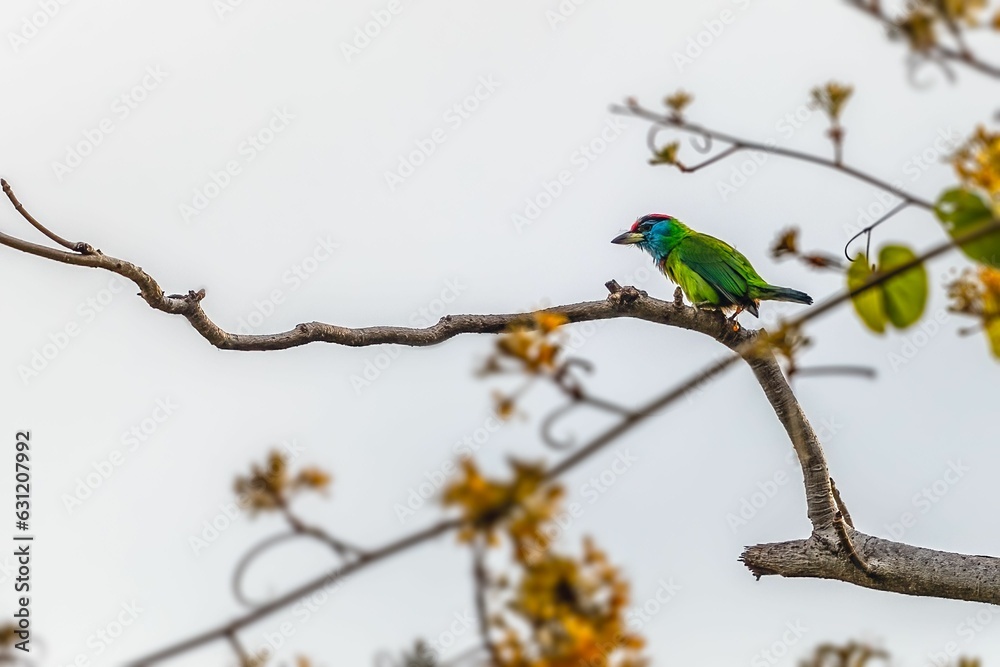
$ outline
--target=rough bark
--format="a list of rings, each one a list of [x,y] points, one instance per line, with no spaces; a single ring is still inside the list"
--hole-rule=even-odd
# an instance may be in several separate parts
[[[772,343],[856,294],[911,268],[907,264],[875,277],[861,287],[834,297],[792,320],[776,335],[735,327],[716,312],[685,306],[678,291],[672,301],[657,300],[638,290],[609,283],[611,295],[605,300],[564,305],[546,309],[567,316],[569,323],[630,317],[707,334],[735,352],[636,411],[549,470],[549,478],[558,476],[697,386],[742,358],[750,366],[774,412],[788,434],[802,468],[812,534],[809,539],[748,547],[740,558],[755,576],[773,575],[834,579],[882,591],[1000,604],[1000,558],[935,551],[879,539],[855,531],[845,507],[833,485],[821,445],[772,352]],[[134,282],[146,303],[156,310],[185,317],[199,334],[219,349],[252,351],[281,350],[318,341],[354,347],[387,344],[430,347],[464,333],[497,334],[513,323],[530,320],[532,313],[448,316],[427,328],[384,326],[353,328],[317,322],[299,324],[287,332],[245,336],[226,332],[209,318],[200,305],[205,291],[169,296],[151,276],[136,265],[104,254],[85,243],[72,243],[52,233],[26,213],[4,182],[3,190],[30,223],[68,251],[35,244],[0,232],[0,245],[60,263],[111,271]],[[236,633],[305,595],[347,575],[454,529],[458,523],[447,522],[379,548],[238,618],[134,662],[135,666],[152,664],[213,641],[227,638],[237,645]],[[959,239],[965,243],[997,230],[1000,220]],[[918,263],[949,250],[950,244],[941,244],[913,261]]]
[[[959,554],[922,548],[870,536],[851,530],[851,535],[858,552],[871,566],[871,576],[853,565],[836,546],[815,535],[805,540],[755,545],[746,548],[740,559],[755,576],[773,575],[833,579],[872,589],[915,596],[934,597],[1000,604],[1000,559],[988,556]]]

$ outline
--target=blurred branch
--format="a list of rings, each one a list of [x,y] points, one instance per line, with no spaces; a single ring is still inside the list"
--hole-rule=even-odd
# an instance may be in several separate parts
[[[489,585],[489,576],[485,564],[484,544],[481,539],[475,541],[472,548],[473,554],[473,576],[475,591],[475,600],[480,633],[483,645],[489,654],[492,667],[500,667],[501,663],[498,651],[490,636],[490,618],[488,610],[487,597]]]
[[[295,534],[313,538],[328,545],[339,557],[364,556],[363,550],[346,543],[320,528],[307,525],[298,518],[291,510],[286,501],[282,500],[279,505],[279,509]]]
[[[235,652],[240,662],[239,663],[241,667],[250,667],[253,663],[250,655],[242,645],[235,632],[226,633],[226,638],[234,652]]]
[[[233,636],[238,631],[257,622],[283,608],[318,590],[336,585],[343,579],[359,570],[429,541],[461,526],[460,520],[445,521],[392,542],[378,549],[367,552],[356,560],[299,586],[277,598],[225,624],[208,630],[129,663],[133,667],[155,664],[216,641]]]
[[[750,547],[742,558],[757,576],[772,574],[834,578],[872,588],[920,595],[1000,602],[1000,559],[946,554],[884,541],[855,532],[840,508],[844,503],[834,493],[822,447],[772,353],[772,347],[810,322],[859,294],[949,250],[955,244],[964,244],[1000,230],[1000,221],[995,220],[891,270],[875,274],[856,289],[840,293],[780,325],[775,333],[734,328],[720,312],[685,306],[677,294],[671,302],[657,300],[636,289],[608,282],[609,295],[605,300],[554,307],[545,311],[563,316],[569,322],[629,317],[690,330],[711,336],[734,352],[634,411],[620,410],[622,419],[547,471],[547,480],[562,475],[706,381],[718,375],[741,359],[748,363],[792,443],[802,469],[812,534],[808,540]],[[376,327],[353,329],[318,323],[304,324],[282,334],[243,336],[226,333],[209,320],[199,306],[205,292],[191,293],[186,297],[166,296],[154,280],[135,265],[100,253],[76,254],[42,246],[0,233],[0,244],[61,263],[105,269],[132,280],[140,287],[140,295],[155,309],[185,316],[201,334],[221,349],[270,350],[321,341],[357,346],[393,343],[417,346],[438,344],[461,333],[502,333],[509,325],[530,319],[531,314],[449,316],[428,328]],[[462,520],[445,521],[374,550],[355,551],[357,558],[262,605],[235,619],[135,661],[131,665],[150,665],[220,639],[234,638],[238,631],[315,591],[335,584],[346,576],[463,526]],[[982,576],[995,583],[982,589],[984,578],[977,581],[975,593],[970,593],[968,576]],[[975,558],[976,569],[965,577],[956,565]],[[310,534],[300,522],[289,520],[295,532]],[[340,542],[329,544],[337,551],[348,548]]]
[[[891,664],[890,657],[886,651],[864,644],[851,642],[844,646],[838,646],[831,644],[823,644],[817,647],[811,659],[800,663],[801,667],[866,667],[873,658],[879,660],[886,664]]]
[[[836,365],[829,366],[821,366],[799,367],[795,368],[795,376],[800,377],[833,376],[837,375],[846,376],[854,376],[869,379],[875,379],[877,375],[876,369],[866,366]]]
[[[564,361],[550,377],[554,385],[569,398],[569,402],[553,411],[542,421],[540,431],[543,442],[552,449],[567,449],[573,447],[572,439],[560,440],[553,435],[552,426],[578,408],[589,406],[596,409],[626,417],[634,415],[633,411],[619,404],[591,395],[572,374],[572,369],[578,367],[587,372],[592,370],[591,364],[585,360],[577,358],[569,358]],[[608,283],[613,292],[622,290],[615,280]]]
[[[951,16],[944,12],[942,16],[948,31],[956,43],[954,47],[940,44],[935,40],[923,44],[919,50],[914,50],[915,54],[926,60],[943,64],[949,62],[961,64],[993,78],[1000,78],[1000,67],[982,60],[974,54],[965,41],[962,29]],[[888,15],[877,0],[847,0],[847,4],[863,12],[880,23],[895,35],[905,34],[904,26],[897,20]]]

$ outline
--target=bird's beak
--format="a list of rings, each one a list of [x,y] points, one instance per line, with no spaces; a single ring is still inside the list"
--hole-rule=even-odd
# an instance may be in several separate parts
[[[641,243],[644,239],[643,234],[629,231],[622,234],[612,239],[611,243],[616,244],[623,245]]]

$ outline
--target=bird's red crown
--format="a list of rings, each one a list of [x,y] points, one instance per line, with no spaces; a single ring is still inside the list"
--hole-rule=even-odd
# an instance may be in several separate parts
[[[653,222],[673,219],[672,216],[664,214],[648,214],[637,219],[633,224],[630,229],[631,232],[637,232],[640,225],[645,222]]]

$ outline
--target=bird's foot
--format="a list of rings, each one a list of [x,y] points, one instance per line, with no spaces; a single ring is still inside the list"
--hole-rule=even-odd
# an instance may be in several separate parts
[[[733,314],[726,319],[727,322],[730,326],[733,332],[737,332],[740,330],[741,326],[737,319],[738,315],[744,310],[743,308],[738,306]]]

